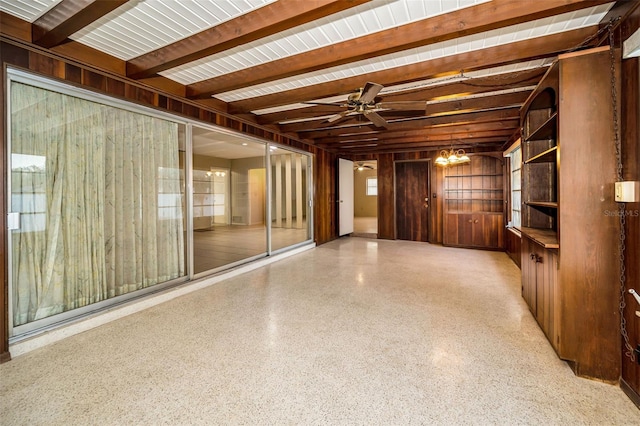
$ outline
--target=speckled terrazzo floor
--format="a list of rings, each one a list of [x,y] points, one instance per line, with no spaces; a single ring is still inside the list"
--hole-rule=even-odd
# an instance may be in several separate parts
[[[577,378],[556,356],[519,296],[519,269],[502,253],[446,248],[419,243],[344,238],[23,355],[0,367],[0,424],[50,425],[267,424],[347,424],[606,425],[640,424],[640,412],[616,386]]]

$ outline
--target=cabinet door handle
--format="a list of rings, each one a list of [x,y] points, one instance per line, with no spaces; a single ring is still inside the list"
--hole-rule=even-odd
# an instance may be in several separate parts
[[[538,263],[543,263],[543,258],[539,256],[536,255],[536,257],[535,262]]]
[[[536,258],[536,254],[532,253],[530,253],[530,259],[533,260]]]
[[[478,223],[478,222],[477,218],[475,221],[474,219],[474,223]]]
[[[474,222],[470,219],[467,221],[470,223]]]

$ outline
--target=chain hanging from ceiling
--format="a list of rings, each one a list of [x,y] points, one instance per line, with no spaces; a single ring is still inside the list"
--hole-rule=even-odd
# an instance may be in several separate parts
[[[630,343],[626,325],[625,312],[626,303],[625,299],[626,291],[626,277],[625,254],[626,247],[625,243],[626,237],[626,203],[620,202],[618,205],[619,230],[618,252],[620,267],[618,280],[620,289],[619,294],[620,331],[624,340],[625,354],[628,358],[635,362],[635,356],[634,349]],[[616,69],[614,25],[619,19],[612,19],[607,26],[609,42],[611,95],[614,133],[614,145],[616,161],[616,181],[623,181],[622,146],[619,133],[620,129],[619,123]]]

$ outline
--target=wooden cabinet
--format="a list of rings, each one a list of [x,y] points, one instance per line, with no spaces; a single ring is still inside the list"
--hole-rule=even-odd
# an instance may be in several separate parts
[[[502,249],[504,245],[504,212],[503,163],[501,157],[488,155],[477,155],[472,157],[470,162],[450,167],[445,170],[444,183],[444,227],[443,244],[451,246],[492,249]]]
[[[523,158],[522,191],[522,293],[533,314],[561,358],[568,361],[576,374],[608,381],[618,380],[620,373],[620,340],[617,243],[619,232],[618,219],[610,213],[617,210],[613,190],[616,174],[611,94],[611,80],[608,48],[598,48],[559,56],[523,107],[521,113]]]
[[[541,328],[556,351],[557,351],[560,338],[557,320],[560,314],[556,311],[559,307],[555,302],[557,298],[556,290],[558,262],[557,250],[547,248],[526,236],[522,238],[521,262],[522,274],[522,295]]]

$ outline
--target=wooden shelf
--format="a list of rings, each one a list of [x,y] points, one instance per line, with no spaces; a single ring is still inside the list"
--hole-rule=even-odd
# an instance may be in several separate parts
[[[550,118],[546,121],[538,128],[529,135],[525,140],[526,141],[536,140],[555,139],[556,127],[557,112],[552,114]]]
[[[550,163],[556,161],[557,146],[555,146],[535,156],[530,158],[524,162],[524,164],[541,163]]]
[[[523,227],[516,227],[521,233],[537,243],[543,247],[549,249],[559,249],[559,244],[557,234],[555,230],[547,229],[543,229]]]
[[[532,201],[528,201],[530,202],[525,202],[526,205],[534,207],[557,209],[558,207],[558,203],[556,202],[552,202]]]

